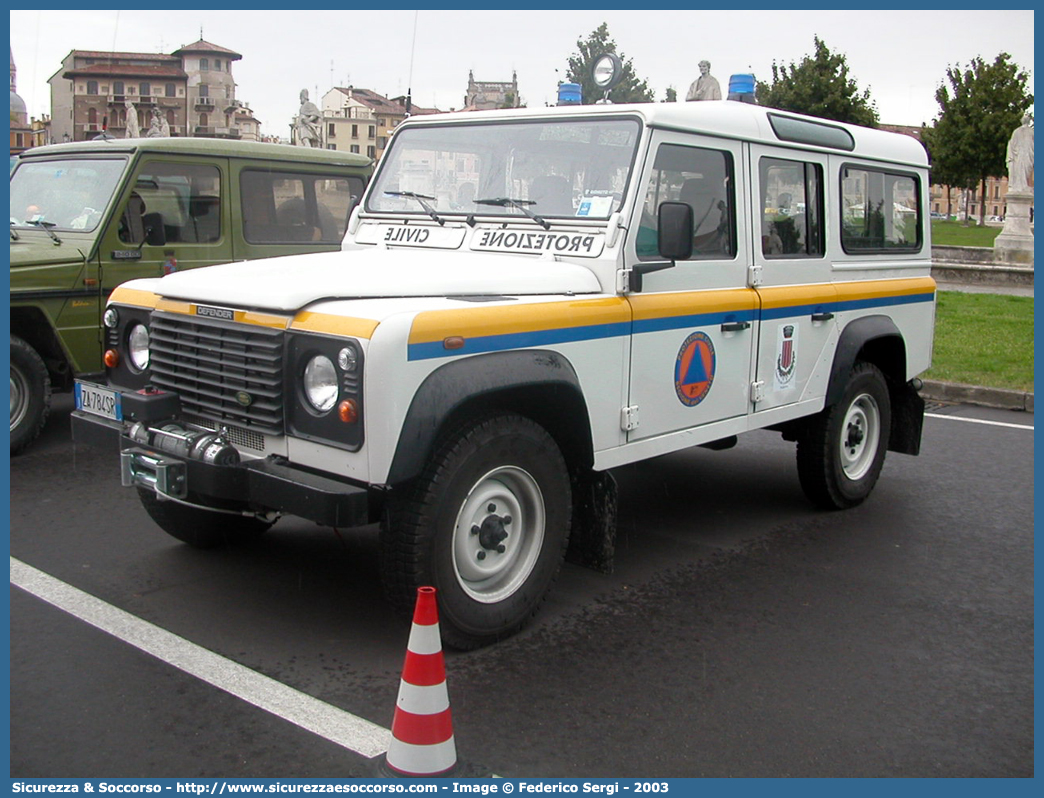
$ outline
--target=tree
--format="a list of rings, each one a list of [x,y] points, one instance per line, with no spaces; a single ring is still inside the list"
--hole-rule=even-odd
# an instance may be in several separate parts
[[[653,92],[649,88],[646,80],[639,80],[635,73],[632,61],[619,51],[615,42],[610,38],[605,21],[585,39],[577,40],[577,51],[568,58],[567,80],[581,85],[583,103],[588,104],[602,99],[603,92],[595,87],[591,74],[591,69],[596,58],[606,52],[615,52],[623,64],[623,77],[610,93],[609,98],[613,103],[644,102],[654,102]]]
[[[671,103],[677,102],[677,93],[676,89],[672,85],[665,90],[665,98],[662,102]]]
[[[831,53],[825,42],[815,35],[814,40],[815,56],[805,56],[798,65],[791,62],[789,67],[772,62],[772,83],[757,81],[756,98],[760,105],[868,127],[878,127],[878,113],[867,89],[860,93],[855,81],[850,78],[845,56]]]
[[[1034,96],[1027,92],[1028,74],[1011,61],[1011,55],[1002,52],[989,64],[979,57],[974,58],[966,68],[948,67],[946,73],[948,84],[941,83],[934,95],[941,109],[931,128],[922,126],[922,138],[931,156],[933,182],[972,191],[985,184],[988,177],[1002,177],[1007,174],[1006,155],[1008,141],[1013,131],[1020,126],[1023,113],[1034,104]],[[985,219],[985,202],[979,202],[980,225]]]

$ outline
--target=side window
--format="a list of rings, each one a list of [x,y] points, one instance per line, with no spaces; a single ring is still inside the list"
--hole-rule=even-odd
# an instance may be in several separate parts
[[[360,177],[334,178],[326,175],[244,170],[240,182],[244,220],[244,238],[251,243],[285,243],[312,242],[337,245],[343,238],[351,210],[360,198],[365,184]]]
[[[657,151],[652,173],[648,182],[635,247],[640,259],[658,259],[658,209],[661,203],[668,201],[688,203],[692,208],[694,217],[694,242],[692,260],[731,257],[735,254],[735,198],[732,153],[717,150],[663,143]]]
[[[920,180],[915,176],[891,173],[859,167],[842,167],[841,180],[842,203],[841,210],[841,240],[845,252],[861,252],[902,249],[918,250],[922,242],[920,212]]]
[[[139,244],[144,238],[144,226],[151,224],[162,224],[167,243],[213,243],[221,237],[221,188],[220,173],[217,166],[164,163],[145,163],[141,170],[119,224],[119,237],[124,243]]]
[[[761,230],[762,253],[767,258],[800,257],[818,257],[824,254],[824,233],[822,221],[823,195],[822,167],[818,164],[771,158],[762,158],[759,163],[762,211]]]

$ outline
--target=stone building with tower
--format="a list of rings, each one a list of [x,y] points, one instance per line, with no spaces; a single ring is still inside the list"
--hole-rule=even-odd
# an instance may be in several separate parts
[[[513,72],[511,82],[500,82],[478,81],[474,79],[473,71],[469,70],[468,84],[463,106],[467,110],[490,110],[504,108],[514,108],[522,106],[518,90],[517,73]]]
[[[240,54],[201,39],[169,54],[72,50],[63,61],[61,67],[48,81],[51,88],[52,140],[56,142],[90,140],[104,133],[120,138],[136,130],[144,137],[157,114],[171,135],[241,139],[245,128],[249,128],[252,136],[257,136],[257,125],[244,124],[244,117],[252,117],[247,106],[236,99],[232,64],[242,58]],[[129,113],[135,115],[137,124],[127,118]]]
[[[10,155],[13,156],[30,148],[46,143],[47,123],[46,117],[42,120],[31,119],[24,101],[17,91],[17,75],[13,49],[11,47],[10,59]]]

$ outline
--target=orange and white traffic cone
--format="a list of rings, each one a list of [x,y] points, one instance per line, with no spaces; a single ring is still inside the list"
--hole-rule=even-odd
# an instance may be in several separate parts
[[[439,627],[435,587],[419,587],[392,729],[392,740],[385,757],[385,764],[392,776],[427,777],[447,775],[455,769],[457,762]]]

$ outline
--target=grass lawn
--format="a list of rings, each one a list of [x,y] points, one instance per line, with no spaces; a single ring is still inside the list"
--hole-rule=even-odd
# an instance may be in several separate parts
[[[993,248],[994,240],[1003,228],[999,226],[978,226],[976,222],[966,227],[962,221],[931,220],[932,245],[951,246],[967,246]]]
[[[923,374],[922,378],[997,388],[1032,391],[1034,363],[1034,299],[1030,297],[940,291],[938,296],[932,369]]]

